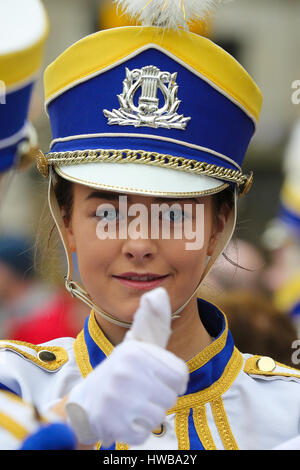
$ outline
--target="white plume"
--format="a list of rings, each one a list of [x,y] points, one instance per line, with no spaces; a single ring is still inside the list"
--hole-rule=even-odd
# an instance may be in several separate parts
[[[216,5],[216,4],[222,2],[222,0],[114,0],[116,4],[120,7],[122,11],[129,15],[132,19],[136,20],[143,25],[147,26],[151,25],[162,26],[168,29],[177,29],[179,28],[188,29],[188,23],[191,21],[197,21],[205,19],[207,13],[213,9]],[[223,0],[224,4],[228,2],[228,0]]]

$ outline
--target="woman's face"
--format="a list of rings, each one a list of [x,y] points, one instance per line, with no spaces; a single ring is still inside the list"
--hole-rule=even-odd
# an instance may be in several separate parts
[[[221,213],[215,216],[212,196],[195,199],[171,199],[132,195],[122,195],[115,193],[99,191],[76,183],[73,187],[74,194],[71,218],[67,225],[68,240],[72,251],[77,253],[80,275],[85,288],[96,305],[105,311],[124,321],[131,321],[139,303],[140,297],[146,292],[159,286],[164,287],[169,295],[173,312],[177,310],[193,293],[198,284],[206,264],[207,256],[211,256],[224,225],[226,216]]]

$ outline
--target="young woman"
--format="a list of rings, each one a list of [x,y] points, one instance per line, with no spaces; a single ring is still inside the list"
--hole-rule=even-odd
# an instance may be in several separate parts
[[[167,28],[192,13],[201,14],[208,2],[196,2],[199,9],[195,12],[189,3],[162,2],[160,11],[154,1],[139,6],[143,19],[159,26],[127,27],[108,30],[88,36],[66,50],[47,70],[45,76],[46,103],[53,134],[50,153],[39,156],[38,167],[43,176],[49,176],[49,203],[66,251],[68,263],[65,288],[92,308],[84,329],[76,339],[61,338],[42,345],[2,341],[0,375],[3,385],[34,403],[40,411],[55,410],[73,427],[79,443],[101,449],[270,449],[299,434],[299,372],[266,358],[240,353],[234,346],[225,316],[216,306],[197,298],[198,287],[228,243],[235,226],[237,196],[245,194],[251,185],[252,176],[243,174],[241,164],[258,119],[262,101],[260,91],[244,69],[228,54],[210,41],[193,33]],[[72,280],[72,257],[76,254],[82,283]]]

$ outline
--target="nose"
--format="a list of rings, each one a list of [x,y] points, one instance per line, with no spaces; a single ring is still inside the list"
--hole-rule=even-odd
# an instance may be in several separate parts
[[[156,256],[157,251],[157,247],[153,240],[149,239],[144,239],[140,238],[138,239],[127,239],[124,243],[122,248],[122,252],[125,257],[131,261],[135,261],[139,263],[146,261],[151,260]]]

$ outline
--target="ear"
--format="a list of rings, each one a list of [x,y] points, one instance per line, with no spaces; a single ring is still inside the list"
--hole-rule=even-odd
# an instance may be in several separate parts
[[[61,208],[61,214],[64,224],[67,236],[67,241],[70,249],[72,253],[75,252],[76,252],[76,246],[74,232],[73,233],[72,217],[67,217],[66,212],[64,208]]]
[[[231,209],[227,203],[223,203],[221,207],[218,213],[218,214],[215,215],[214,219],[213,228],[209,242],[207,255],[211,257],[213,253],[221,236],[229,216],[231,211]]]

